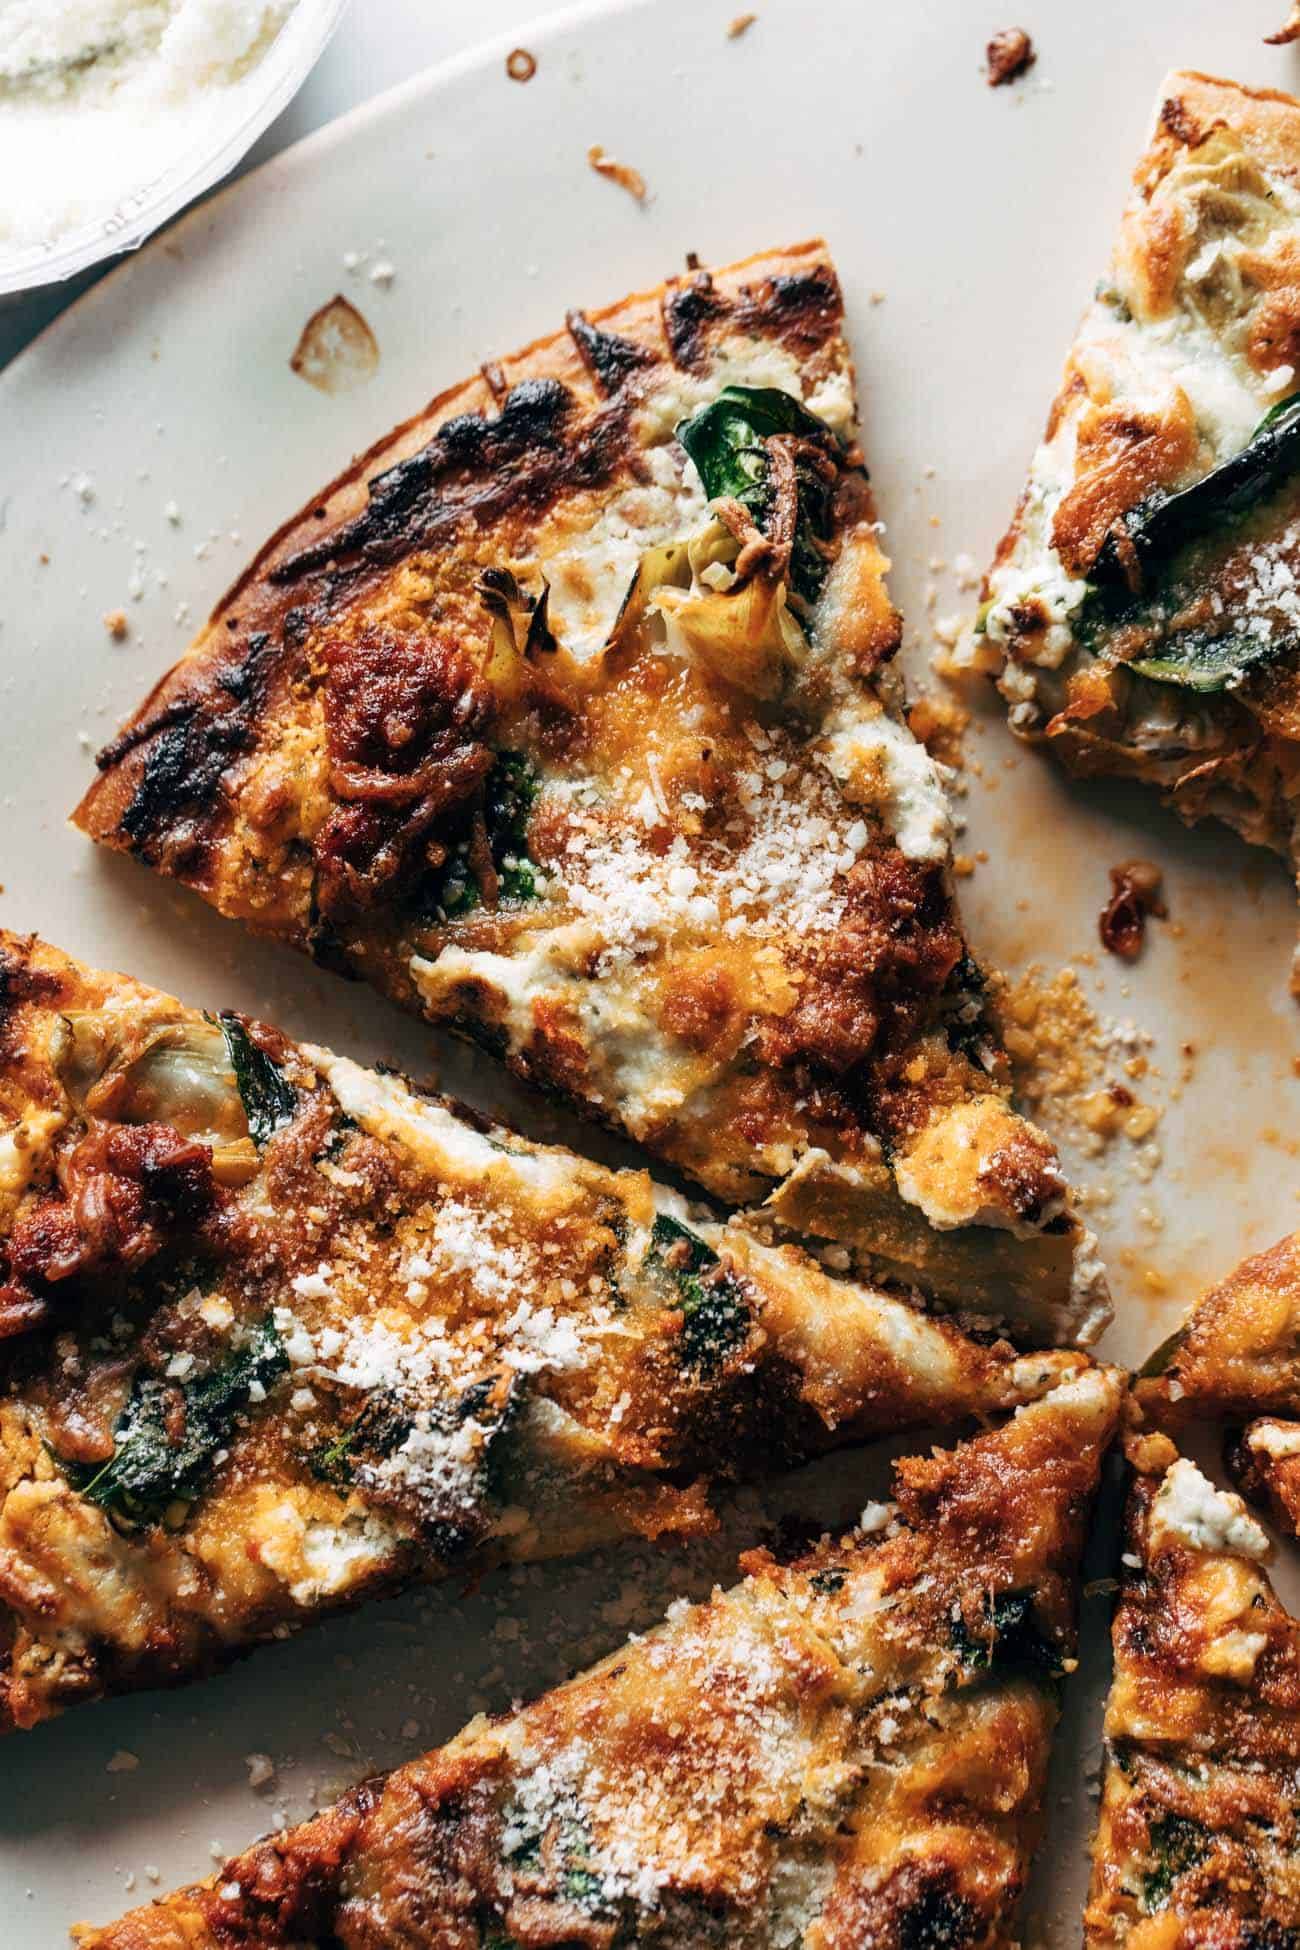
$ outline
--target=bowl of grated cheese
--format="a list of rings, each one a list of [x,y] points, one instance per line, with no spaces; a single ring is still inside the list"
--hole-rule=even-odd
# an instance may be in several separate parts
[[[230,171],[297,91],[326,45],[347,0],[0,0],[0,295],[62,280],[111,255],[131,249]]]

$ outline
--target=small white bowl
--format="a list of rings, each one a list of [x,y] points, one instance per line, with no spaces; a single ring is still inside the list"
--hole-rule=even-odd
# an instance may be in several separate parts
[[[322,53],[348,0],[299,0],[274,41],[251,74],[233,93],[230,126],[219,128],[205,146],[175,158],[149,182],[137,186],[87,222],[49,242],[0,247],[0,296],[59,282],[107,258],[132,249],[230,171],[297,92]]]

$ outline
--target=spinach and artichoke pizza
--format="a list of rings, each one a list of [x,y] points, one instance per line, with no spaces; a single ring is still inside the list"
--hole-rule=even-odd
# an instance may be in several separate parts
[[[1300,1841],[1296,1785],[1300,1761],[1300,1623],[1282,1607],[1262,1566],[1270,1553],[1269,1538],[1238,1497],[1218,1489],[1161,1433],[1130,1437],[1129,1452],[1137,1471],[1128,1509],[1122,1579],[1113,1626],[1114,1675],[1106,1712],[1106,1762],[1084,1939],[1088,1950],[1281,1950],[1300,1932]]]
[[[231,1013],[211,1018],[125,977],[91,971],[43,944],[0,933],[0,1731],[29,1726],[81,1699],[188,1678],[329,1608],[447,1573],[580,1551],[623,1535],[687,1534],[712,1524],[714,1486],[885,1431],[997,1414],[1091,1368],[1086,1355],[978,1343],[895,1294],[831,1275],[804,1253],[700,1214],[639,1170],[614,1171],[475,1120],[410,1085]]]
[[[677,1606],[666,1624],[513,1716],[477,1719],[446,1746],[355,1789],[312,1821],[256,1844],[213,1877],[103,1928],[80,1928],[80,1950],[395,1950],[419,1944],[454,1950],[607,1950],[617,1946],[745,1945],[757,1950],[1010,1950],[1038,1822],[1062,1676],[1073,1668],[1077,1566],[1100,1465],[1120,1412],[1122,1376],[1093,1367],[971,1442],[896,1465],[896,1504],[872,1510],[877,1529],[828,1539],[791,1566],[754,1552],[744,1582],[698,1606]]]
[[[1300,789],[1300,103],[1290,97],[1183,71],[1166,80],[1112,261],[1081,324],[1015,515],[985,582],[983,608],[964,654],[996,675],[1015,730],[1046,744],[1074,773],[1132,776],[1155,784],[1188,822],[1212,815],[1297,866],[1297,805]]]
[[[948,806],[940,768],[908,729],[895,656],[901,636],[862,455],[838,281],[823,246],[812,244],[682,278],[589,316],[452,389],[366,454],[269,542],[182,659],[108,748],[76,818],[85,832],[197,890],[214,906],[489,1047],[521,1075],[633,1137],[732,1205],[762,1202],[774,1223],[834,1240],[951,1304],[1006,1316],[1038,1341],[1095,1335],[1107,1317],[1104,1279],[1049,1142],[1011,1107],[1007,1069],[953,899]]]

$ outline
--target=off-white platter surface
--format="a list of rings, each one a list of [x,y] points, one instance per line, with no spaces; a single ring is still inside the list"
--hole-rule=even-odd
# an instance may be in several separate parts
[[[1300,52],[1264,47],[1283,0],[1031,1],[1024,14],[1040,56],[1026,80],[995,93],[981,77],[983,42],[1012,15],[965,0],[766,0],[746,34],[728,37],[735,0],[654,0],[571,13],[515,37],[538,61],[526,85],[506,77],[507,42],[408,84],[285,154],[164,235],[93,290],[0,380],[0,925],[37,931],[92,962],[125,968],[203,1005],[246,1007],[362,1057],[391,1059],[541,1134],[566,1128],[475,1061],[287,953],[259,945],[128,862],[96,856],[65,824],[102,742],[176,655],[255,545],[357,450],[479,362],[680,267],[688,249],[716,262],[820,232],[832,243],[845,284],[871,461],[916,683],[933,689],[931,622],[972,604],[952,571],[959,555],[985,560],[1010,510],[1076,318],[1101,268],[1162,73],[1175,64],[1300,89]],[[1076,1172],[1112,1200],[1095,1208],[1118,1308],[1104,1351],[1139,1362],[1203,1286],[1300,1216],[1300,1013],[1286,992],[1296,904],[1283,872],[1217,832],[1190,836],[1138,792],[1073,787],[1013,743],[979,697],[967,743],[964,849],[981,861],[962,891],[977,951],[1013,973],[1073,963],[1097,1016],[1149,1033],[1155,1152],[1121,1138]],[[183,1878],[377,1764],[388,1765],[445,1737],[473,1711],[538,1689],[652,1620],[679,1589],[701,1593],[778,1509],[847,1515],[881,1479],[881,1456],[837,1461],[739,1505],[729,1535],[689,1556],[622,1555],[397,1601],[333,1623],[201,1687],[94,1708],[5,1744],[0,1762],[0,1946],[50,1950],[76,1917],[104,1918]],[[1074,1943],[1106,1666],[1104,1597],[1085,1606],[1086,1658],[1069,1698],[1026,1942]],[[352,391],[316,391],[288,363],[306,319],[340,291],[363,313],[380,348],[377,369]],[[1095,924],[1111,865],[1139,853],[1164,866],[1170,914],[1133,970],[1100,955]],[[593,142],[645,174],[644,206],[586,165]],[[248,1756],[269,1756],[274,1775],[253,1789]],[[116,641],[103,620],[120,609],[128,634]]]

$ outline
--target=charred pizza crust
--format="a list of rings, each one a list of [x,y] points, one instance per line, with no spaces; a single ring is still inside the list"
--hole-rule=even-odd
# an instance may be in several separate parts
[[[1015,516],[986,579],[980,621],[964,648],[966,660],[995,673],[1016,731],[1044,742],[1075,773],[1129,775],[1155,784],[1188,822],[1212,815],[1296,865],[1300,753],[1300,589],[1300,104],[1288,96],[1191,73],[1174,73],[1162,87],[1151,143],[1138,165],[1111,267],[1081,325]]]
[[[106,751],[76,818],[87,833],[192,886],[223,912],[289,942],[496,1051],[520,1074],[633,1136],[731,1203],[766,1201],[776,1222],[838,1240],[952,1304],[1006,1315],[1038,1340],[1095,1334],[1107,1318],[1104,1282],[1048,1141],[1010,1108],[1007,1072],[954,908],[948,809],[940,770],[908,731],[893,659],[899,638],[869,487],[854,438],[855,396],[836,273],[820,244],[688,276],[588,317],[445,394],[365,456],[269,542],[185,656]]]
[[[1099,1466],[1118,1415],[1123,1381],[1114,1371],[1092,1370],[1018,1413],[1004,1428],[947,1452],[900,1462],[884,1530],[829,1540],[788,1568],[755,1552],[745,1582],[692,1609],[511,1718],[476,1721],[447,1746],[360,1788],[313,1821],[252,1847],[215,1877],[102,1929],[82,1926],[80,1950],[280,1950],[309,1941],[372,1945],[423,1942],[459,1949],[708,1944],[812,1950],[943,1945],[945,1950],[1009,1950],[1037,1826],[1061,1675],[1073,1665],[1076,1569]]]
[[[808,1256],[697,1212],[641,1171],[613,1171],[466,1116],[440,1099],[240,1017],[209,1018],[127,978],[91,971],[39,943],[0,934],[0,1731],[32,1724],[81,1699],[194,1677],[288,1626],[420,1578],[575,1552],[627,1534],[689,1533],[712,1524],[711,1491],[724,1476],[758,1472],[877,1432],[1003,1410],[1088,1367],[1085,1357],[979,1345],[895,1295],[831,1276]]]

